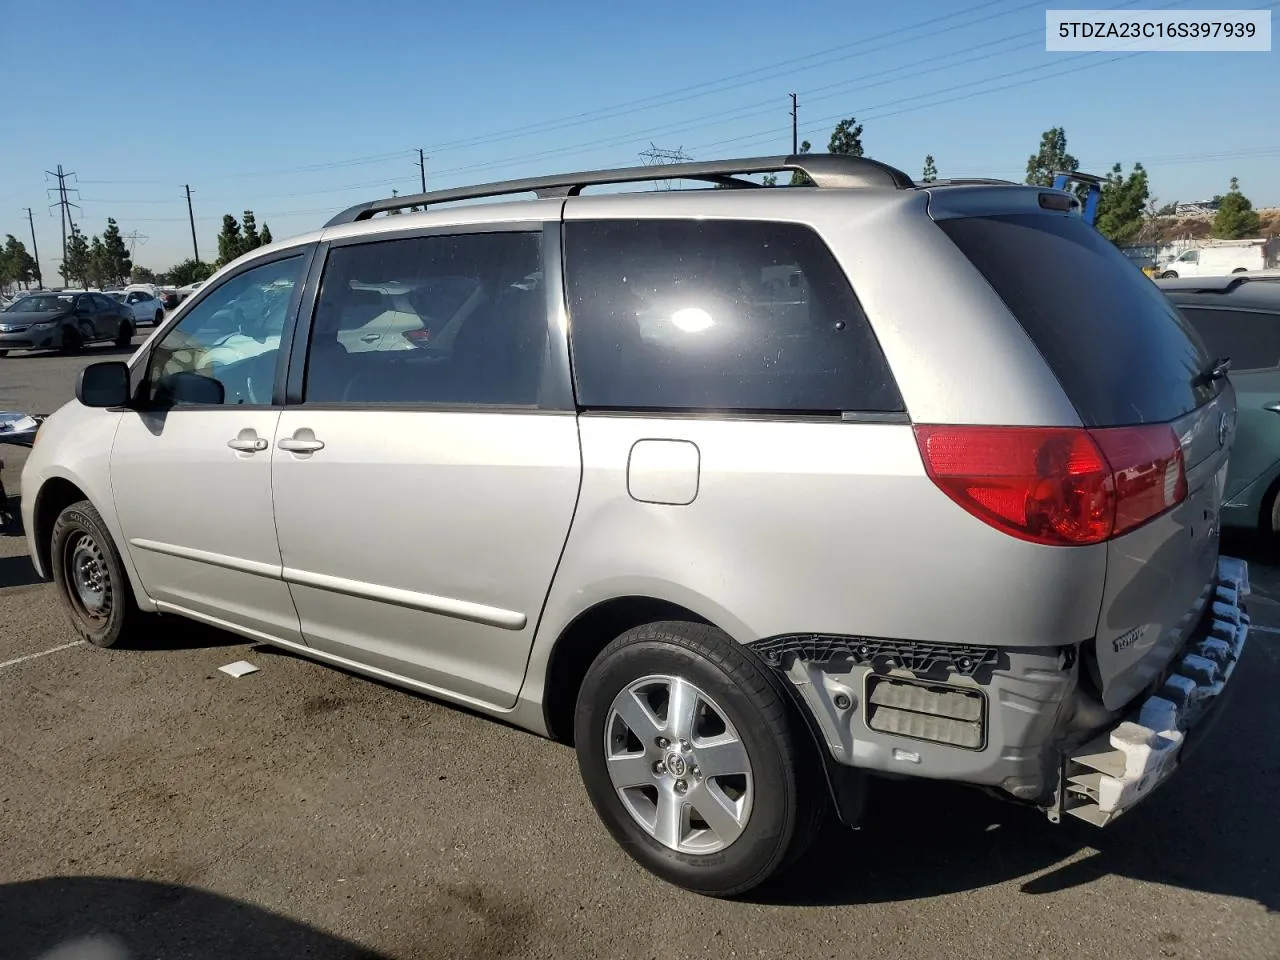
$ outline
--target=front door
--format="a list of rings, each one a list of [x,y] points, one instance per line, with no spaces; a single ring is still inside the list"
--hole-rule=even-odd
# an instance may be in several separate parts
[[[581,470],[577,423],[568,401],[567,353],[558,367],[548,346],[547,293],[542,277],[540,223],[510,232],[420,236],[335,246],[328,257],[314,318],[302,402],[283,410],[272,455],[277,527],[284,567],[307,643],[315,649],[407,678],[463,701],[507,708],[515,703],[540,613],[572,520]],[[376,343],[362,339],[376,329]]]
[[[165,609],[186,614],[256,637],[301,641],[296,612],[283,578],[272,513],[271,446],[281,411],[274,394],[281,336],[295,309],[308,257],[302,251],[248,267],[210,288],[158,342],[147,359],[139,408],[124,414],[111,453],[112,486],[128,549],[147,593]]]

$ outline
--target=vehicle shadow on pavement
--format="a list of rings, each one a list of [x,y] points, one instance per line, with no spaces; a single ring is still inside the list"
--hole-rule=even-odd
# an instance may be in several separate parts
[[[25,554],[16,556],[0,557],[0,589],[7,588],[29,586],[46,582],[37,573],[29,557]]]
[[[0,885],[0,931],[4,932],[4,956],[10,960],[137,960],[180,956],[197,960],[277,960],[302,956],[316,960],[386,960],[385,956],[256,906],[191,887],[122,878],[100,877],[54,877]]]
[[[1280,795],[1280,704],[1273,692],[1280,680],[1280,653],[1262,646],[1280,639],[1259,634],[1246,651],[1233,682],[1238,686],[1202,745],[1192,752],[1175,778],[1132,811],[1101,831],[1068,817],[1056,827],[1040,811],[1007,803],[968,787],[903,781],[875,781],[861,828],[853,831],[834,823],[796,867],[747,898],[756,902],[813,906],[914,900],[1016,881],[1022,894],[1038,896],[1082,886],[1108,875],[1255,901],[1270,911],[1280,911],[1280,817],[1276,817],[1276,797]]]

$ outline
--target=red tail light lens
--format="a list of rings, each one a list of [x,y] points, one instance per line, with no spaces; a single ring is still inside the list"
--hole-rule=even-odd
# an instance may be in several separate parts
[[[1146,522],[1185,499],[1187,490],[1181,446],[1168,425],[1099,429],[919,425],[914,429],[926,470],[937,486],[972,515],[1014,537],[1046,545],[1082,545],[1102,542]]]

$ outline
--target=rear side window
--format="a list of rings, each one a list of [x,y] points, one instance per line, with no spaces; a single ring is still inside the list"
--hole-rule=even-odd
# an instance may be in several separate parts
[[[1229,357],[1234,370],[1269,368],[1280,365],[1280,314],[1255,311],[1207,308],[1182,304],[1181,310],[1200,336],[1211,355],[1216,358]]]
[[[1161,291],[1103,236],[1078,218],[1026,214],[940,220],[939,226],[979,270],[1021,324],[1061,384],[1085,425],[1093,427],[1172,421],[1210,399],[1222,386],[1204,386],[1197,379],[1209,360],[1197,336]]]
[[[884,357],[842,270],[817,234],[801,225],[755,221],[640,220],[566,223],[566,280],[570,312],[570,341],[579,405],[597,409],[672,411],[708,410],[833,415],[845,411],[896,412],[904,408]]]

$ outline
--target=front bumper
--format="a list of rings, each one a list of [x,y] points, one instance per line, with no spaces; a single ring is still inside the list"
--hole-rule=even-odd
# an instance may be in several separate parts
[[[1246,643],[1250,621],[1243,602],[1250,590],[1246,562],[1226,557],[1219,559],[1215,597],[1197,632],[1187,643],[1158,691],[1139,703],[1118,724],[1064,757],[1058,797],[1049,817],[1056,820],[1064,813],[1103,827],[1132,808],[1175,773],[1189,741],[1201,737],[1217,710]]]
[[[45,328],[31,327],[21,331],[0,333],[0,350],[54,349],[61,346],[61,327],[54,326]]]

